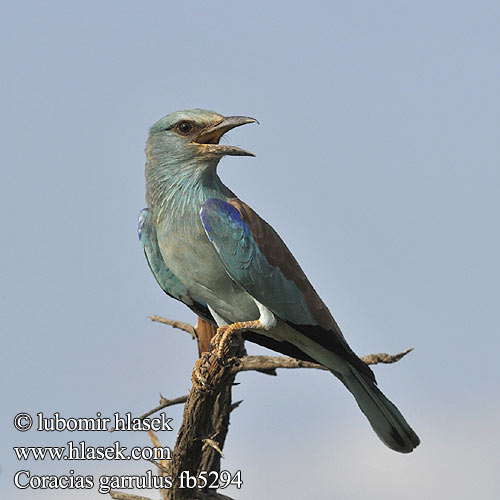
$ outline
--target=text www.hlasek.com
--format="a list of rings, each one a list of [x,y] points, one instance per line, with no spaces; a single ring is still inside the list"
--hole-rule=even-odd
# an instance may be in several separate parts
[[[106,494],[112,489],[167,489],[171,488],[188,489],[223,489],[233,485],[239,489],[243,483],[240,469],[234,473],[225,470],[219,471],[198,471],[195,475],[186,469],[175,476],[166,474],[163,464],[172,459],[172,450],[168,447],[142,447],[136,446],[129,449],[125,446],[121,446],[119,440],[108,446],[92,446],[83,441],[77,442],[69,441],[63,446],[22,446],[12,447],[18,461],[34,460],[38,461],[51,460],[61,461],[146,460],[158,465],[160,473],[156,474],[150,469],[141,475],[79,475],[72,469],[63,474],[37,475],[26,469],[18,470],[13,477],[14,485],[20,489],[92,489],[97,484],[99,493]],[[128,411],[124,416],[114,412],[114,425],[111,430],[112,418],[102,417],[100,412],[96,412],[96,417],[64,418],[57,412],[48,417],[40,411],[37,415],[37,431],[51,432],[98,431],[104,432],[112,430],[129,431],[174,431],[170,424],[173,419],[163,414],[153,418],[134,418]],[[14,427],[21,432],[27,432],[36,424],[35,420],[29,413],[21,412],[14,417]]]
[[[66,446],[54,447],[44,447],[34,446],[13,448],[18,460],[42,460],[46,459],[57,460],[137,460],[146,459],[154,462],[166,460],[171,460],[171,449],[167,447],[134,447],[126,454],[127,447],[121,446],[117,440],[112,446],[87,446],[83,440],[77,446],[69,440]],[[241,471],[232,474],[228,471],[201,471],[197,475],[193,475],[187,471],[182,471],[175,482],[172,476],[156,475],[149,469],[144,475],[103,475],[98,478],[98,493],[107,494],[112,489],[170,489],[176,483],[180,489],[205,488],[223,489],[231,486],[242,487]],[[20,489],[92,489],[95,484],[95,478],[91,475],[84,476],[75,474],[74,470],[70,470],[68,475],[46,475],[42,476],[34,475],[28,470],[19,470],[14,477],[14,485]]]
[[[67,441],[66,446],[52,447],[40,447],[36,446],[22,447],[13,447],[18,460],[26,460],[30,459],[39,460],[49,459],[54,460],[152,460],[171,460],[171,449],[167,447],[132,447],[129,453],[126,453],[127,447],[123,446],[116,440],[112,446],[88,446],[84,441],[80,441],[77,445],[71,441]]]

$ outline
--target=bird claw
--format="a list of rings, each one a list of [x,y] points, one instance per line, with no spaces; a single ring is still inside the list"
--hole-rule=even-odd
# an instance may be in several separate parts
[[[212,392],[214,388],[212,385],[208,384],[208,382],[201,382],[199,383],[193,380],[193,388],[197,393],[202,394],[208,394]]]
[[[211,391],[213,387],[208,381],[206,376],[208,373],[207,367],[205,365],[208,361],[209,357],[208,353],[204,353],[195,363],[191,378],[193,386],[196,392],[203,393],[207,393]]]
[[[226,368],[231,367],[235,367],[239,366],[241,363],[241,359],[235,356],[227,358],[223,356],[217,356],[216,359],[219,365],[220,366]]]
[[[226,367],[227,365],[227,360],[222,356],[218,354],[216,356],[216,360],[219,366],[222,367]]]
[[[213,390],[213,386],[209,383],[207,379],[200,376],[196,375],[193,374],[192,380],[193,388],[197,393],[202,393],[206,394],[211,392]]]
[[[241,359],[237,357],[231,357],[226,360],[227,366],[236,367],[240,365],[241,363]]]

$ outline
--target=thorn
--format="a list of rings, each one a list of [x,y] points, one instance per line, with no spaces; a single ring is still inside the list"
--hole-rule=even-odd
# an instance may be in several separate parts
[[[276,368],[269,368],[271,369],[259,370],[260,373],[271,376],[277,376],[278,374],[276,370]]]
[[[223,459],[224,457],[224,456],[221,449],[220,449],[219,445],[215,440],[207,438],[208,439],[201,439],[204,444],[202,448],[202,450],[206,449],[206,448],[210,447],[217,451]]]
[[[231,403],[230,409],[230,413],[231,412],[239,407],[243,401],[244,400],[240,400],[236,402],[235,401],[232,405]]]

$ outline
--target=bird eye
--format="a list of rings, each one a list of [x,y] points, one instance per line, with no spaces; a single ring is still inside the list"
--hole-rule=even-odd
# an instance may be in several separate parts
[[[177,127],[178,131],[183,134],[187,134],[192,131],[193,127],[193,124],[187,121],[182,121],[184,122],[180,122]]]

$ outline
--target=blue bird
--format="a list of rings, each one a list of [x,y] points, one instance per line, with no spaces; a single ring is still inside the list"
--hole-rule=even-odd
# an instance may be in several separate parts
[[[219,144],[221,137],[235,127],[256,122],[253,118],[239,116],[225,117],[212,111],[194,109],[171,113],[150,127],[146,150],[146,199],[148,207],[139,215],[139,236],[152,272],[161,288],[169,295],[185,304],[200,316],[218,325],[219,347],[231,333],[243,332],[244,338],[287,355],[322,364],[332,372],[352,394],[377,435],[391,449],[404,453],[410,453],[421,441],[393,403],[378,389],[373,371],[352,351],[327,307],[312,286],[290,251],[273,228],[223,184],[217,173],[217,166],[223,156],[255,156],[239,147]]]

